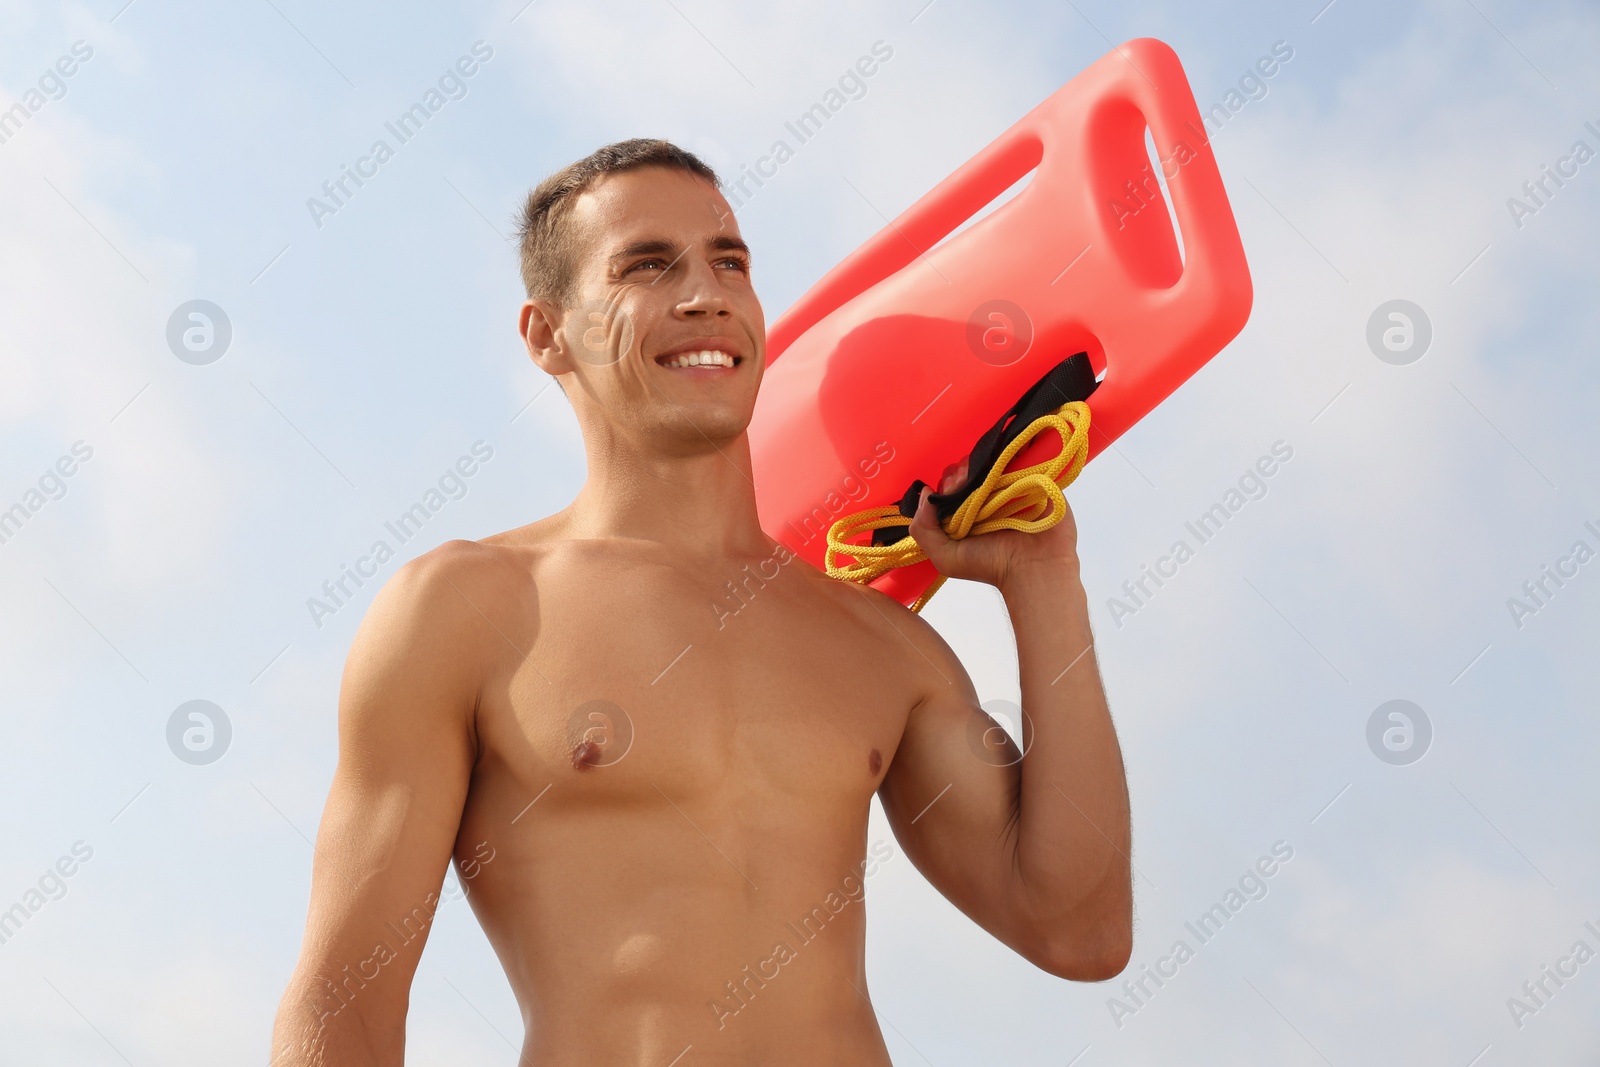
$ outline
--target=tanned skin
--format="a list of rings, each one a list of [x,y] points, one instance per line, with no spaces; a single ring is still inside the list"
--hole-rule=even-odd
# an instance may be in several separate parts
[[[680,171],[653,166],[604,177],[573,204],[578,307],[528,300],[518,326],[534,364],[562,382],[584,436],[589,473],[575,501],[555,515],[475,542],[449,541],[402,567],[377,596],[352,644],[340,691],[339,758],[315,849],[307,933],[274,1028],[275,1065],[401,1065],[410,985],[451,859],[518,999],[527,1032],[520,1060],[529,1067],[890,1064],[865,982],[863,878],[894,846],[866,841],[870,800],[878,794],[903,855],[968,917],[1048,974],[1079,981],[1106,980],[1125,967],[1132,944],[1129,809],[1121,756],[1096,664],[1071,515],[1049,531],[947,539],[925,504],[910,528],[941,574],[997,587],[1016,631],[1022,704],[1034,730],[1030,751],[974,749],[972,734],[998,738],[959,659],[927,622],[881,592],[831,579],[786,551],[759,527],[746,431],[764,369],[765,322],[733,211],[710,184]],[[738,357],[732,369],[664,367],[659,354],[712,347]]]

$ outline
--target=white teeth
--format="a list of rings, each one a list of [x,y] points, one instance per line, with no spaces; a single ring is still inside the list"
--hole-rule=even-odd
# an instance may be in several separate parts
[[[724,352],[712,350],[681,354],[667,360],[664,365],[677,368],[696,366],[706,366],[711,365],[732,368],[734,364],[734,357]]]

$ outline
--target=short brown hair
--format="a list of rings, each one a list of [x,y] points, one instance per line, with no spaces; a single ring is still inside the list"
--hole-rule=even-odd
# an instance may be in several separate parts
[[[521,275],[529,298],[551,299],[564,307],[572,306],[576,269],[566,220],[578,196],[592,187],[600,177],[654,166],[677,170],[702,178],[718,188],[722,186],[713,169],[693,154],[663,139],[636,138],[609,144],[542,180],[529,194],[518,222]]]

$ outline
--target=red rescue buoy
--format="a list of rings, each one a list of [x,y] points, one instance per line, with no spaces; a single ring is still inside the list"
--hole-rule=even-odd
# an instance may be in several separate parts
[[[1103,380],[1091,399],[1090,459],[1157,405],[1234,337],[1248,318],[1253,291],[1237,227],[1188,82],[1174,52],[1159,40],[1139,39],[1120,46],[1067,83],[834,268],[771,326],[764,379],[749,431],[759,513],[766,532],[820,569],[831,523],[862,508],[894,503],[915,478],[934,483],[1027,389],[1073,353],[1086,352]],[[910,605],[937,575],[925,561],[884,574],[873,586]],[[1182,252],[1146,146],[1148,126],[1181,235]],[[957,234],[954,230],[1031,171],[1017,195]]]

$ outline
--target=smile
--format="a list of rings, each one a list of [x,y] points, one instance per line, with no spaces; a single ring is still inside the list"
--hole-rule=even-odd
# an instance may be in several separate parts
[[[707,373],[713,374],[723,371],[731,371],[742,361],[742,357],[718,350],[710,349],[699,351],[681,353],[657,357],[656,361],[658,365],[671,369],[700,369]]]

